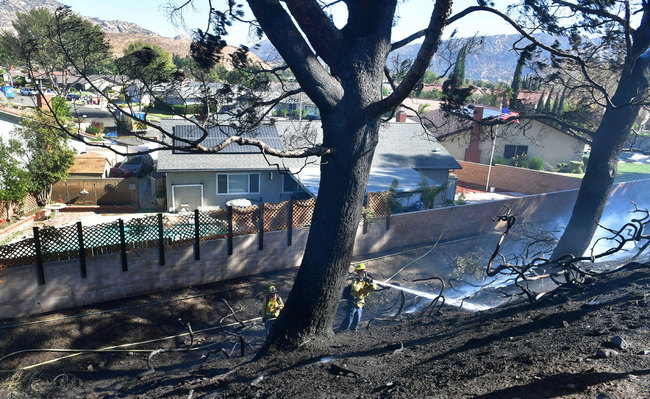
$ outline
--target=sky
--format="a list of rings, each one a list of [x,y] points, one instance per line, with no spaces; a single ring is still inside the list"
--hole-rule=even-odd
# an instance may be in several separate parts
[[[195,10],[188,9],[185,15],[186,29],[181,26],[175,26],[170,20],[165,7],[171,1],[161,0],[114,0],[108,1],[86,0],[58,0],[62,3],[71,6],[72,10],[88,17],[95,17],[105,20],[119,20],[136,23],[142,27],[166,37],[173,37],[180,34],[190,35],[192,29],[200,28],[205,30],[208,0],[194,0]],[[398,10],[400,19],[393,33],[393,41],[398,40],[426,27],[433,8],[433,0],[411,0],[399,3]],[[511,34],[516,32],[496,17],[485,13],[475,13],[454,24],[450,28],[456,28],[460,37],[470,36],[477,32],[486,35]],[[232,28],[227,38],[228,45],[251,45],[256,42],[248,39],[248,29],[240,24]],[[453,14],[468,6],[477,4],[475,0],[459,0],[454,2]],[[335,22],[339,27],[344,24],[346,16],[345,11],[334,11]],[[511,3],[501,0],[495,0],[496,5],[505,5]],[[219,4],[225,4],[225,0],[213,0],[213,4]],[[171,0],[172,3],[180,4],[181,0]],[[448,34],[453,30],[448,28]]]

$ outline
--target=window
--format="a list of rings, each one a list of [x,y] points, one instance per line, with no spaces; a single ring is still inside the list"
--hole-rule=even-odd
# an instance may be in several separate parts
[[[283,174],[283,192],[286,193],[290,193],[299,192],[303,191],[301,187],[295,180],[292,176],[292,175],[287,174]]]
[[[217,174],[217,194],[239,194],[260,193],[260,187],[259,180],[260,182],[259,174],[255,173],[250,174]]]
[[[506,159],[510,159],[519,156],[527,154],[528,146],[524,145],[505,145],[504,154],[504,158]]]

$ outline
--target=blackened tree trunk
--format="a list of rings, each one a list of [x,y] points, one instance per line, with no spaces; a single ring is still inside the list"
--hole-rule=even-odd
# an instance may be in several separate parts
[[[372,158],[378,137],[379,118],[365,124],[354,123],[350,127],[350,120],[346,120],[341,113],[323,117],[323,127],[325,131],[332,131],[328,145],[336,149],[334,156],[323,159],[319,192],[303,260],[287,302],[287,306],[274,327],[269,337],[269,342],[280,342],[288,338],[286,344],[294,345],[302,340],[305,336],[313,334],[330,334],[342,290],[347,276],[367,183]]]
[[[258,22],[294,74],[305,92],[320,110],[323,130],[323,146],[331,150],[330,154],[322,157],[321,174],[318,196],[303,260],[283,311],[269,334],[264,350],[274,347],[293,347],[311,335],[330,335],[340,297],[348,272],[371,164],[382,116],[399,105],[423,76],[438,45],[451,5],[449,0],[437,0],[424,41],[412,66],[398,87],[387,97],[382,99],[381,91],[387,57],[391,49],[391,32],[398,0],[371,0],[347,1],[348,17],[346,25],[340,29],[334,26],[317,1],[285,0],[286,11],[278,0],[248,0],[249,4]],[[323,66],[316,54],[329,68]],[[302,32],[297,30],[294,20]]]
[[[623,72],[616,91],[609,105],[593,138],[588,164],[570,220],[553,254],[554,258],[570,254],[577,256],[582,256],[589,246],[603,212],[607,198],[616,177],[618,161],[626,139],[631,131],[632,125],[638,114],[640,106],[635,104],[643,103],[647,95],[648,83],[648,67],[650,56],[650,50],[646,50],[644,54],[636,59],[633,67]]]

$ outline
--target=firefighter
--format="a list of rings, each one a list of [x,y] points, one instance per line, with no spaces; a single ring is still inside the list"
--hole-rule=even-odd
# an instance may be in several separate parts
[[[355,268],[356,275],[344,292],[347,300],[347,311],[346,316],[343,320],[341,325],[338,331],[344,331],[348,329],[354,331],[358,330],[359,325],[362,314],[363,307],[365,303],[365,298],[369,295],[371,291],[379,289],[378,285],[374,283],[372,278],[368,275],[364,264],[360,262]]]
[[[262,319],[265,325],[266,332],[267,336],[271,328],[271,327],[279,315],[284,306],[283,302],[281,298],[278,294],[275,286],[270,286],[268,294],[264,302],[262,310]]]

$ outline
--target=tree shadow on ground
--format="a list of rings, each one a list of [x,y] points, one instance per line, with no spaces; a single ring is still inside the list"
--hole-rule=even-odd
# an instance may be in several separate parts
[[[570,395],[585,391],[588,387],[596,385],[626,378],[630,375],[641,376],[646,376],[650,374],[650,370],[635,370],[629,373],[586,372],[578,374],[566,373],[561,373],[544,377],[530,383],[522,385],[510,387],[497,391],[475,397],[475,399],[495,399],[521,397],[534,398],[538,397],[549,398],[561,397],[565,395]],[[568,387],[569,383],[574,387]]]

